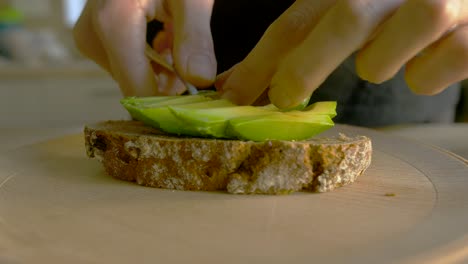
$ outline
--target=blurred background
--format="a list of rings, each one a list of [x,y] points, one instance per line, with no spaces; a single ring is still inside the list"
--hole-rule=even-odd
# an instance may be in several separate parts
[[[102,120],[128,118],[127,114],[118,102],[121,97],[117,84],[94,63],[81,56],[74,46],[72,35],[72,29],[86,1],[82,0],[43,0],[39,1],[23,0],[0,0],[0,136],[4,139],[0,142],[4,148],[16,146],[18,142],[28,143],[36,140],[59,135],[69,131],[81,131],[84,124]],[[463,93],[457,112],[456,124],[463,124],[466,130],[468,119],[468,83],[464,83]],[[433,135],[440,133],[434,131]],[[415,135],[420,136],[419,132]]]
[[[72,28],[80,13],[86,0],[43,0],[39,1],[21,0],[0,0],[0,128],[2,132],[10,130],[17,132],[17,128],[30,129],[37,129],[39,134],[41,128],[60,131],[66,128],[82,127],[84,123],[107,119],[126,118],[126,114],[118,102],[121,96],[117,85],[109,76],[92,62],[81,56],[74,46],[72,34]]]

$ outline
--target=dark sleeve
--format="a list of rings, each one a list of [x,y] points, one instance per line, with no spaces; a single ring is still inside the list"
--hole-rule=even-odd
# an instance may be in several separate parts
[[[355,57],[353,54],[339,66],[312,95],[311,102],[332,100],[338,102],[337,109],[338,114],[334,120],[338,123],[342,123],[368,127],[375,127],[399,124],[424,123],[452,123],[455,119],[456,110],[460,97],[460,84],[454,84],[441,93],[433,96],[424,96],[414,94],[406,84],[404,76],[404,68],[399,71],[393,78],[381,84],[376,84],[370,83],[359,78],[355,69]]]

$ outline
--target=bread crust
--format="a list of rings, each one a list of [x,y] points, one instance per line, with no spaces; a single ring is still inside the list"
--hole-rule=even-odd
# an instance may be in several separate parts
[[[128,181],[134,181],[141,185],[169,189],[203,191],[225,191],[235,194],[284,194],[298,191],[327,192],[339,187],[353,183],[370,165],[372,154],[372,145],[369,137],[361,136],[351,138],[343,135],[335,138],[316,138],[305,141],[270,141],[260,142],[180,137],[168,135],[156,129],[148,127],[137,121],[108,121],[85,126],[84,130],[86,151],[89,158],[98,158],[102,163],[106,173],[113,177]]]

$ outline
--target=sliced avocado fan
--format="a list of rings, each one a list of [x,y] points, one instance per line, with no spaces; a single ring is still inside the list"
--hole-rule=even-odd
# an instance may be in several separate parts
[[[336,102],[331,101],[317,102],[306,107],[309,98],[300,106],[293,109],[281,110],[272,105],[260,106],[239,106],[217,96],[216,92],[206,92],[195,95],[148,97],[130,97],[122,99],[121,103],[134,119],[141,121],[147,125],[160,129],[170,134],[188,136],[258,141],[275,140],[305,140],[313,137],[334,126],[332,118],[336,116]]]
[[[134,120],[135,119],[141,121],[150,126],[158,127],[159,125],[157,121],[142,112],[146,109],[155,109],[166,106],[171,105],[187,104],[201,102],[209,101],[213,100],[210,95],[196,94],[198,95],[184,96],[166,96],[144,97],[128,97],[121,100],[121,104],[124,106]]]
[[[188,126],[197,130],[201,135],[210,137],[221,138],[230,138],[225,132],[229,120],[240,116],[244,117],[249,116],[260,116],[273,113],[272,111],[265,108],[250,106],[236,106],[217,108],[211,108],[195,109],[187,108],[183,105],[179,106],[169,106],[169,108],[174,115],[181,120]]]
[[[255,141],[278,140],[306,140],[334,126],[332,119],[327,115],[319,115],[302,112],[303,113],[293,115],[281,113],[273,113],[269,115],[257,116],[247,116],[235,118],[229,120],[226,132],[230,137]]]

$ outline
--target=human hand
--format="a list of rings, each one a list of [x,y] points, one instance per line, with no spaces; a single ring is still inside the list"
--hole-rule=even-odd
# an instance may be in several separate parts
[[[310,95],[345,59],[357,51],[356,62],[357,73],[362,79],[375,83],[380,83],[390,79],[404,66],[406,82],[415,93],[429,95],[438,93],[451,84],[462,80],[468,77],[468,25],[468,1],[457,0],[298,0],[273,23],[272,23],[256,46],[243,61],[219,76],[215,84],[225,97],[239,104],[251,104],[269,88],[268,94],[271,102],[281,108],[289,108],[297,105]]]
[[[119,83],[122,93],[126,96],[143,96],[179,94],[185,89],[181,80],[175,75],[149,62],[144,53],[146,42],[146,26],[148,22],[155,19],[165,24],[165,30],[154,39],[153,46],[159,52],[171,63],[173,62],[178,75],[186,81],[200,88],[208,87],[213,83],[216,75],[216,63],[210,26],[210,19],[214,0],[89,0],[86,5],[74,29],[74,36],[76,45],[83,54],[95,62],[108,72]]]

